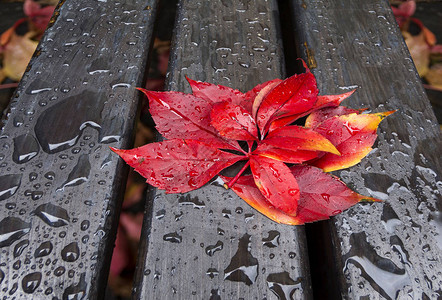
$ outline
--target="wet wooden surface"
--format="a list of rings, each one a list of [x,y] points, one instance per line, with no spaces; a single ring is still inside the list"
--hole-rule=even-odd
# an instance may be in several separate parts
[[[276,224],[252,209],[231,191],[225,190],[219,178],[201,189],[181,195],[166,195],[161,191],[154,191],[153,201],[147,212],[141,239],[143,243],[139,259],[135,291],[136,299],[233,299],[241,298],[248,299],[311,299],[311,293],[303,227],[293,227]],[[229,86],[245,92],[257,84],[278,77],[284,77],[282,51],[282,45],[279,35],[276,1],[195,1],[185,0],[180,2],[167,85],[169,90],[191,92],[185,77]]]
[[[58,10],[18,89],[0,137],[0,290],[7,299],[40,299],[101,298],[106,281],[119,206],[119,195],[124,188],[125,166],[107,147],[130,148],[139,94],[133,87],[142,86],[157,1],[125,2],[66,1]],[[338,94],[357,87],[359,91],[343,104],[372,111],[399,110],[381,123],[375,149],[358,165],[339,173],[340,177],[358,192],[383,199],[384,203],[358,205],[316,228],[327,235],[321,245],[330,251],[310,249],[324,264],[325,281],[339,287],[332,293],[323,286],[314,286],[316,298],[377,299],[438,299],[442,289],[442,235],[440,163],[440,130],[386,1],[292,1],[292,14],[299,54],[310,64],[317,78],[321,94]],[[152,190],[146,212],[134,294],[138,299],[226,299],[242,297],[246,299],[312,299],[304,228],[277,225],[253,210],[232,192],[224,190],[218,179],[201,189],[182,195],[169,195]],[[183,76],[229,86],[245,91],[266,80],[285,76],[276,1],[199,1],[181,0],[168,78],[168,90],[191,92]]]
[[[336,217],[329,223],[332,241],[336,248],[330,262],[330,270],[337,270],[341,296],[350,299],[437,299],[442,297],[442,237],[441,161],[440,157],[441,149],[440,129],[390,9],[387,1],[300,1],[292,1],[299,54],[309,62],[318,81],[320,94],[342,93],[354,88],[358,89],[356,93],[342,104],[357,108],[367,108],[373,112],[393,110],[399,110],[382,122],[378,131],[379,137],[374,149],[360,164],[338,173],[343,180],[360,193],[380,198],[384,203],[358,205]]]
[[[130,147],[139,97],[135,87],[143,84],[157,1],[68,1],[61,2],[21,82],[11,104],[0,138],[0,288],[3,299],[94,299],[103,297],[110,262],[121,198],[120,192],[124,191],[126,167],[108,147]]]

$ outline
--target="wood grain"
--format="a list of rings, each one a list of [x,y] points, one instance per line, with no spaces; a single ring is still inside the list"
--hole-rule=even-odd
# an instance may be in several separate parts
[[[384,203],[357,206],[334,218],[330,223],[333,242],[336,248],[334,260],[338,266],[342,297],[350,299],[392,299],[410,297],[414,299],[436,299],[441,297],[442,281],[441,211],[442,207],[440,174],[441,168],[440,152],[441,146],[440,129],[390,9],[387,1],[292,1],[299,54],[310,63],[318,81],[320,94],[341,93],[357,87],[357,93],[343,104],[356,108],[364,107],[372,111],[398,110],[382,122],[378,131],[379,137],[374,149],[360,164],[339,173],[341,178],[350,186],[360,193],[380,198]]]
[[[143,83],[156,8],[156,1],[66,1],[60,2],[10,105],[0,139],[0,290],[7,299],[94,299],[103,297],[110,264],[122,193],[125,183],[126,166],[108,147],[126,148],[131,145],[135,117],[140,93],[134,89]]]
[[[309,299],[311,294],[303,228],[276,224],[252,209],[231,191],[225,190],[218,179],[200,189],[183,195],[167,195],[158,190],[149,206],[142,238],[145,242],[141,249],[136,281],[139,285],[135,289],[136,299],[239,299],[276,299],[275,293],[281,298]],[[184,75],[194,79],[225,85],[245,91],[264,81],[284,76],[282,52],[277,20],[277,9],[275,1],[180,1],[168,79],[168,90],[191,92]]]

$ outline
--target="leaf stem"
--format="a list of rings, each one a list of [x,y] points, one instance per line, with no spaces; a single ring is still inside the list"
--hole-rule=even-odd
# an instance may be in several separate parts
[[[231,188],[238,179],[247,168],[250,164],[250,160],[247,161],[247,162],[234,178],[233,178],[226,184],[223,186],[227,189]]]
[[[5,84],[0,84],[0,90],[3,89],[16,88],[18,87],[18,83],[7,83]]]

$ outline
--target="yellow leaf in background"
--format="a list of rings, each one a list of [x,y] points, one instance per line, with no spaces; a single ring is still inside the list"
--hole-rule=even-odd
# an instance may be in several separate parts
[[[429,69],[430,57],[429,59],[430,52],[430,48],[426,41],[425,35],[422,30],[419,35],[413,36],[407,32],[402,32],[410,53],[415,65],[418,72],[421,77],[425,76]]]
[[[427,73],[426,72],[425,78],[429,83],[431,85],[437,88],[442,89],[442,63],[440,63],[432,66]]]
[[[9,37],[8,42],[4,46],[2,53],[3,53],[3,74],[13,80],[19,81],[23,75],[30,60],[38,44],[38,42],[31,39],[34,33],[30,32],[23,36],[19,36],[14,31]]]

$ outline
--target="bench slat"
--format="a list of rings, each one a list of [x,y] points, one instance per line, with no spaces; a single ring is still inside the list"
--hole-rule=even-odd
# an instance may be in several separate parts
[[[58,6],[12,102],[0,139],[0,289],[5,296],[26,299],[33,297],[40,299],[93,299],[103,297],[112,252],[122,193],[128,169],[108,147],[126,148],[131,146],[139,93],[135,88],[143,83],[156,8],[156,0],[137,1],[68,1]]]
[[[139,257],[135,293],[137,299],[171,299],[175,296],[181,299],[232,299],[240,297],[247,299],[274,299],[273,291],[282,299],[290,298],[290,293],[296,299],[309,299],[311,295],[303,227],[293,227],[276,224],[252,209],[231,191],[225,190],[218,179],[198,190],[181,195],[167,194],[158,190],[148,210],[141,239],[143,243]],[[245,91],[264,81],[284,76],[281,40],[278,31],[276,1],[185,1],[180,2],[169,71],[168,90],[191,92],[184,75],[194,79],[225,85]]]
[[[358,86],[358,91],[343,104],[356,108],[365,107],[373,111],[399,110],[381,123],[376,148],[360,164],[340,172],[340,177],[360,193],[380,198],[386,202],[370,205],[359,205],[334,218],[330,223],[338,271],[342,296],[351,299],[393,299],[397,298],[430,299],[442,298],[442,266],[441,187],[440,174],[441,168],[440,151],[441,147],[440,130],[435,117],[398,28],[387,1],[356,1],[348,0],[308,1],[294,0],[292,4],[300,53],[309,63],[318,79],[320,93],[325,94],[341,93]]]

